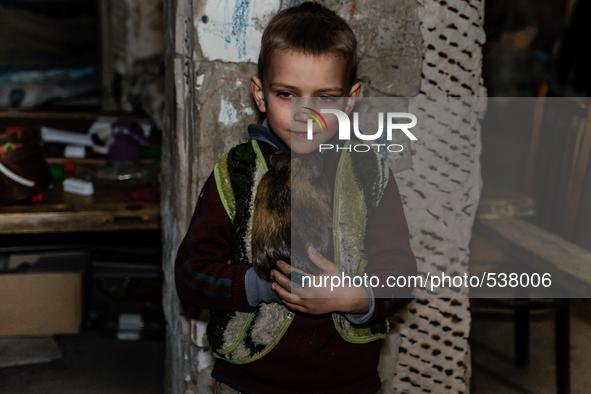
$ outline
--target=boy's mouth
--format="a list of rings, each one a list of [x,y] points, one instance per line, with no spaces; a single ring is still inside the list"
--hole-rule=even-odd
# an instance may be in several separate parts
[[[300,131],[290,130],[290,132],[294,137],[301,138],[307,138],[307,131]],[[313,135],[320,134],[318,133],[313,133]]]

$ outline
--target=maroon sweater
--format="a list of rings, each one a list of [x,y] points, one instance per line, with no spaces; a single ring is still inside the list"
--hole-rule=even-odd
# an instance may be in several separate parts
[[[381,341],[376,341],[365,344],[354,344],[344,341],[336,330],[330,314],[316,316],[296,314],[289,328],[277,345],[265,356],[253,362],[240,365],[218,360],[212,373],[213,377],[244,393],[268,393],[291,394],[303,392],[345,394],[373,393],[379,390],[380,380],[377,370]],[[210,176],[202,190],[187,233],[178,251],[175,266],[175,276],[178,295],[185,304],[205,309],[250,312],[256,310],[248,304],[245,288],[245,272],[251,265],[237,266],[226,264],[230,257],[232,238],[232,224],[224,208],[217,190],[214,177]],[[369,218],[367,236],[368,276],[374,275],[380,277],[380,283],[385,284],[389,275],[416,275],[416,262],[410,247],[408,230],[398,189],[391,171],[389,181],[382,198],[373,216]],[[382,297],[388,292],[387,298],[375,298],[375,311],[365,324],[390,315],[399,309],[410,295],[411,288],[394,288],[375,290]],[[333,189],[339,154],[332,152],[325,157],[324,173]],[[258,142],[268,164],[272,152],[265,142]]]

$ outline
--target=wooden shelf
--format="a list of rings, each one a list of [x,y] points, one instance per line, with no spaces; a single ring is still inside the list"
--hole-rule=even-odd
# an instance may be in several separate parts
[[[100,117],[120,117],[122,116],[136,118],[145,118],[145,116],[139,116],[129,113],[90,112],[69,112],[49,111],[43,112],[39,111],[15,110],[6,110],[4,111],[0,111],[0,118],[11,119],[48,119],[71,120],[94,120]]]
[[[56,182],[50,190],[45,193],[43,202],[26,205],[14,205],[0,207],[0,234],[57,233],[135,230],[156,230],[160,228],[160,203],[140,203],[117,201],[130,193],[144,187],[120,187],[114,188],[95,186],[95,194],[91,196],[82,196],[69,193],[64,193],[61,182]]]
[[[87,165],[104,165],[108,163],[108,161],[106,158],[102,158],[45,158],[49,165],[58,165],[63,164],[67,161],[71,161],[76,164]],[[150,164],[161,161],[158,159],[142,159],[139,161],[143,164]]]
[[[534,199],[524,193],[512,189],[499,183],[489,181],[484,182],[477,213],[478,219],[494,219],[533,216],[535,213],[535,204]]]

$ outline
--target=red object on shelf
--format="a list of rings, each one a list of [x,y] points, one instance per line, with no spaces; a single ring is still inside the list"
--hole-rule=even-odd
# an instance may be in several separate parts
[[[161,186],[159,183],[158,185],[154,185],[147,188],[132,192],[124,197],[115,197],[116,200],[128,203],[160,203],[161,197]]]
[[[73,161],[65,161],[64,164],[64,173],[67,175],[73,175],[75,172],[75,165]]]
[[[19,132],[23,130],[23,127],[7,127],[6,129],[6,133],[15,133]]]
[[[32,197],[32,201],[36,203],[42,202],[44,195],[44,193],[40,193]]]

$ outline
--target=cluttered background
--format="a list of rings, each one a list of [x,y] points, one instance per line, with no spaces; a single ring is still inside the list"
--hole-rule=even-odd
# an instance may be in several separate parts
[[[193,208],[193,201],[217,154],[240,140],[247,124],[257,116],[249,103],[248,78],[256,69],[254,54],[263,24],[275,11],[300,1],[237,1],[87,0],[0,0],[0,393],[113,393],[203,392],[212,362],[203,333],[203,314],[180,306],[172,285],[165,283],[173,253]],[[532,258],[552,258],[548,244],[532,237],[516,245],[514,234],[497,228],[503,219],[554,237],[552,247],[563,248],[558,260],[547,263],[562,273],[561,261],[588,260],[591,247],[591,178],[588,174],[591,131],[587,96],[591,95],[591,2],[584,0],[415,1],[322,1],[347,19],[370,53],[359,69],[366,96],[483,96],[507,98],[492,101],[486,111],[469,109],[466,118],[504,113],[515,97],[562,98],[572,127],[556,132],[542,127],[551,106],[532,107],[531,119],[515,129],[498,127],[473,131],[482,145],[474,144],[470,152],[480,159],[483,187],[479,206],[468,209],[474,216],[463,221],[465,240],[471,244],[459,254],[470,261],[461,268],[476,273],[495,268],[502,270]],[[432,385],[435,374],[475,393],[587,392],[591,325],[587,300],[529,302],[525,296],[502,303],[470,301],[461,305],[464,330],[452,339],[462,346],[453,369],[418,376],[407,364],[388,384],[412,388]],[[435,358],[435,338],[417,342],[426,358]],[[431,228],[412,224],[417,237],[430,247]],[[461,185],[474,202],[479,198],[475,185]],[[573,134],[569,144],[556,145],[567,133]],[[389,39],[374,43],[376,29]],[[407,183],[397,174],[402,193]],[[377,23],[366,16],[382,15]],[[475,220],[474,235],[467,230]]]

